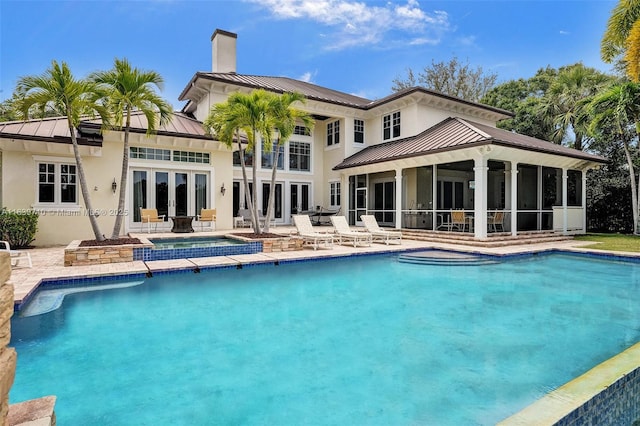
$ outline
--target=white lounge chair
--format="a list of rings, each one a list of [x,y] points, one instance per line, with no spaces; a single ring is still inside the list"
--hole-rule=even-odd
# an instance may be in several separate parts
[[[385,230],[380,228],[374,215],[361,215],[361,219],[367,231],[372,234],[373,241],[379,241],[383,242],[388,245],[389,243],[394,241],[401,245],[402,241],[402,233],[399,231],[395,231]]]
[[[303,244],[312,245],[315,250],[321,245],[332,248],[333,244],[333,235],[326,233],[321,233],[314,230],[312,224],[308,215],[293,215],[292,217],[299,236],[303,239]]]
[[[12,250],[8,242],[6,241],[0,241],[0,252],[8,252],[10,256],[10,261],[12,266],[19,266],[20,262],[23,260],[27,262],[29,268],[33,267],[32,266],[32,262],[30,254],[29,252],[18,250]]]
[[[372,241],[372,233],[361,231],[355,231],[350,228],[346,219],[344,216],[331,216],[330,219],[339,238],[339,243],[342,244],[343,240],[352,242],[355,248],[358,244],[362,244],[370,246]]]

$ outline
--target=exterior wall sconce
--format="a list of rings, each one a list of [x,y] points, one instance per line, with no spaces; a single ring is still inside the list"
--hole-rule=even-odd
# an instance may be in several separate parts
[[[117,190],[117,183],[115,178],[114,178],[112,183],[111,186],[112,192],[115,194]]]
[[[226,187],[225,189],[224,183],[222,183],[220,190],[221,195],[224,196],[226,191]]]
[[[476,181],[473,180],[469,181],[469,189],[475,189],[475,182]]]

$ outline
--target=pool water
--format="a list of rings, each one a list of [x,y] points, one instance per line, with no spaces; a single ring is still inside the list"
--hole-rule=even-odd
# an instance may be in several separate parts
[[[640,265],[563,255],[536,256],[492,265],[452,267],[400,263],[393,255],[250,267],[156,276],[141,285],[66,295],[61,308],[46,314],[25,318],[13,317],[12,344],[18,351],[18,369],[9,400],[15,402],[51,394],[57,395],[56,412],[59,424],[142,425],[411,425],[458,425],[493,424],[640,340]]]
[[[244,242],[224,237],[184,237],[180,238],[175,238],[153,239],[149,240],[154,244],[154,249],[164,249],[187,248],[214,247],[218,247],[231,246],[245,244]]]

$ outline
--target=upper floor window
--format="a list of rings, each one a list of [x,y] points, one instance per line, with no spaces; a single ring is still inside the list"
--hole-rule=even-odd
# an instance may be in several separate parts
[[[340,143],[340,136],[339,138],[340,130],[339,121],[334,121],[327,124],[327,146],[336,145]]]
[[[387,140],[393,138],[400,137],[400,110],[391,114],[383,116],[383,140]]]
[[[37,203],[60,204],[77,204],[77,184],[76,165],[72,164],[52,163],[38,163],[38,188]]]
[[[363,120],[355,119],[354,122],[354,142],[359,143],[364,143],[364,122]]]
[[[254,158],[253,152],[248,152],[245,150],[243,150],[244,154],[245,166],[252,166],[253,164],[253,156]],[[236,166],[240,167],[241,165],[240,156],[239,151],[234,151],[233,154],[233,165]]]
[[[284,145],[278,145],[279,141],[276,139],[272,141],[272,151],[266,151],[264,141],[261,147],[262,151],[262,155],[261,164],[262,168],[272,168],[273,166],[275,151],[277,148],[278,152],[278,160],[277,169],[282,170],[284,169]]]
[[[289,144],[289,170],[302,171],[310,171],[311,155],[311,145],[308,143],[291,141]]]
[[[296,125],[294,129],[294,133],[295,135],[310,136],[311,134],[310,130],[308,127],[304,126]]]

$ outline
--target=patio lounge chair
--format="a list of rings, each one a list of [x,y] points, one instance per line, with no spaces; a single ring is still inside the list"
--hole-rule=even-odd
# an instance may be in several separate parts
[[[0,241],[0,252],[8,252],[10,256],[10,261],[12,266],[18,266],[22,260],[26,261],[29,268],[33,267],[32,266],[32,262],[30,254],[29,252],[18,250],[11,250],[9,242],[5,241]]]
[[[303,239],[303,244],[308,245],[312,245],[315,251],[321,244],[332,248],[333,244],[333,235],[326,233],[321,233],[314,230],[310,219],[308,215],[293,215],[292,217],[299,236]]]
[[[403,243],[402,242],[402,233],[399,231],[395,231],[385,230],[380,228],[374,215],[361,215],[361,219],[367,231],[367,232],[371,233],[373,241],[379,241],[383,242],[388,245],[391,241],[395,241],[399,244]]]
[[[149,234],[151,231],[151,223],[155,224],[154,227],[154,233],[157,229],[157,224],[164,222],[165,215],[158,216],[157,209],[148,209],[140,208],[141,220],[142,224],[147,223],[147,230]]]
[[[335,233],[339,236],[339,243],[342,244],[343,240],[350,241],[352,242],[354,247],[361,243],[370,246],[372,239],[372,234],[368,232],[358,231],[351,230],[345,217],[343,216],[331,216],[330,219],[335,229]]]
[[[216,222],[216,209],[203,209],[205,208],[201,209],[201,214],[197,215],[196,220],[200,223],[201,231],[205,230],[204,229],[204,223],[208,221],[211,225],[211,230],[213,230],[213,223]]]

